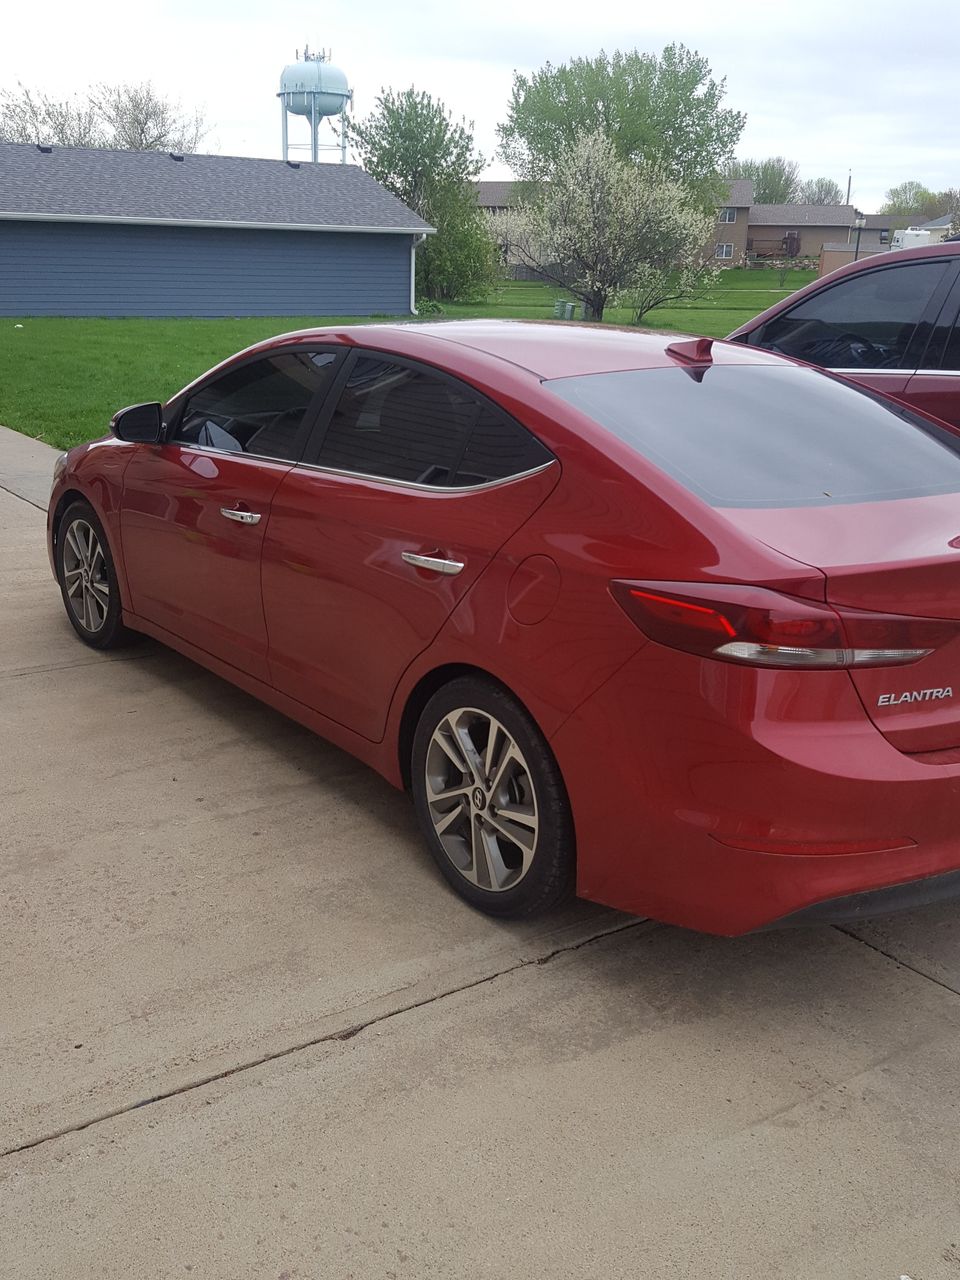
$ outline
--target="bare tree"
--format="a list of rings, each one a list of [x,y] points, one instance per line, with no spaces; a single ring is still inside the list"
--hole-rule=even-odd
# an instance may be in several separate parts
[[[799,203],[818,206],[839,205],[843,203],[843,193],[839,185],[832,179],[827,176],[807,180],[801,183],[798,194]]]
[[[186,114],[179,103],[165,98],[156,91],[149,81],[140,84],[98,85],[77,98],[57,100],[19,84],[16,92],[8,90],[0,92],[0,141],[81,147],[107,147],[117,149],[194,152],[207,132],[203,116],[199,110]]]
[[[207,130],[202,113],[197,109],[190,115],[185,115],[179,102],[169,100],[157,93],[150,81],[137,84],[97,85],[90,91],[89,100],[108,133],[110,146],[117,149],[170,151],[180,153],[195,153]]]
[[[800,185],[798,163],[778,155],[760,159],[739,159],[731,162],[724,168],[724,176],[727,180],[746,179],[754,182],[754,202],[758,204],[788,204],[796,201]]]
[[[17,92],[6,90],[0,92],[0,141],[82,147],[95,147],[107,145],[105,132],[99,117],[89,100],[77,99],[55,100],[42,93],[36,93],[19,84]]]

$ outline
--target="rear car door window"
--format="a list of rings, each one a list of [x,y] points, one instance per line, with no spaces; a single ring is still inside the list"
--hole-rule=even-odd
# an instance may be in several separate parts
[[[173,437],[174,442],[285,461],[297,461],[302,451],[308,410],[331,382],[337,356],[330,352],[293,351],[278,353],[234,368],[200,388],[188,398]]]
[[[947,260],[909,262],[853,275],[811,296],[765,324],[751,340],[752,344],[818,365],[838,369],[905,369],[908,348],[935,290],[949,268]]]
[[[407,483],[443,487],[467,487],[485,484],[526,472],[551,461],[551,455],[531,434],[457,379],[437,376],[425,369],[373,356],[360,356],[353,365],[312,462],[329,469]]]

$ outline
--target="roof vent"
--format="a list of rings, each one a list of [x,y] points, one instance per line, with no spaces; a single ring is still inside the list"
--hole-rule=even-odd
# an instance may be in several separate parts
[[[51,154],[53,149],[51,145],[37,144],[37,149],[40,153],[47,154]]]
[[[293,169],[300,169],[301,166],[299,162],[297,162],[286,160],[287,166]]]
[[[183,154],[171,152],[167,154],[169,154],[169,158],[173,160],[179,162],[183,162],[184,158]]]

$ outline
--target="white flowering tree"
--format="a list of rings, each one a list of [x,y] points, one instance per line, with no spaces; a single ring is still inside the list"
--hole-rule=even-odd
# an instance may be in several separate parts
[[[606,306],[614,300],[633,309],[636,323],[651,308],[699,290],[710,267],[704,254],[714,228],[715,212],[705,212],[694,192],[665,176],[659,169],[621,159],[609,138],[600,130],[579,135],[530,204],[523,204],[511,216],[508,241],[516,257],[584,302],[587,319],[601,320]]]

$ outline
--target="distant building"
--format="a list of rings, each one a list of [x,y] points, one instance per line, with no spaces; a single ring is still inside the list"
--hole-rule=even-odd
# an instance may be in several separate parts
[[[0,315],[119,316],[289,316],[409,314],[414,306],[414,251],[431,228],[359,167],[202,155],[0,144]]]

